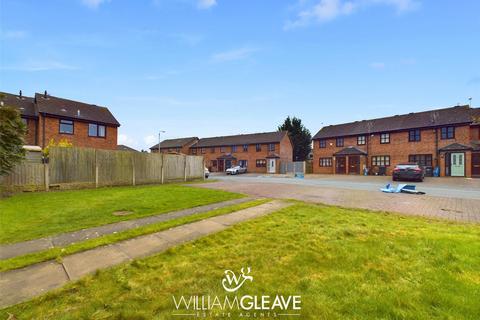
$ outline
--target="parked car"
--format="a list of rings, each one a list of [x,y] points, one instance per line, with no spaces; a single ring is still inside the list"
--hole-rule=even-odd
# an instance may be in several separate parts
[[[422,167],[415,163],[404,163],[402,164],[398,164],[393,170],[392,179],[393,181],[402,180],[413,180],[422,182],[424,180],[425,174],[424,170]]]
[[[239,166],[235,166],[226,170],[226,174],[230,174],[233,175],[242,173],[246,173],[248,168]]]
[[[207,170],[209,169],[205,167],[204,170],[205,178],[207,178],[207,180],[210,174],[209,170]]]

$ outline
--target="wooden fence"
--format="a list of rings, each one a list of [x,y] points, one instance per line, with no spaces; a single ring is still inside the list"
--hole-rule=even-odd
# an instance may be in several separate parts
[[[8,189],[21,190],[48,190],[52,188],[59,188],[63,189],[88,187],[92,188],[103,186],[152,184],[173,181],[185,181],[204,177],[204,157],[198,156],[164,154],[152,154],[136,152],[101,150],[82,148],[66,148],[56,147],[50,149],[49,160],[47,164],[39,163],[25,162],[17,166],[10,175],[2,178],[0,182]]]

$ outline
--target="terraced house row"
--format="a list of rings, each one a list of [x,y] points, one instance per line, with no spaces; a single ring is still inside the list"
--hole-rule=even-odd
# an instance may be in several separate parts
[[[466,105],[453,107],[354,122],[323,127],[313,138],[314,159],[313,172],[323,174],[363,174],[366,168],[372,173],[390,175],[396,163],[415,162],[427,168],[427,172],[431,172],[434,167],[440,167],[440,176],[473,177],[480,177],[480,108],[473,108]]]
[[[52,139],[57,143],[61,140],[67,140],[77,147],[85,147],[101,149],[109,149],[113,150],[117,148],[117,130],[120,124],[111,113],[108,108],[95,105],[52,96],[45,91],[43,94],[37,93],[32,97],[24,96],[20,90],[18,95],[0,92],[0,103],[5,106],[11,106],[18,109],[24,122],[27,127],[27,134],[24,141],[28,145],[39,146],[43,148],[47,146]]]
[[[180,153],[204,156],[206,165],[211,172],[222,172],[231,167],[238,165],[247,168],[247,172],[268,173],[279,173],[281,164],[291,162],[293,157],[293,150],[291,142],[287,132],[280,131],[278,132],[271,132],[225,136],[205,138],[200,139],[196,137],[163,140],[160,144],[160,152],[165,153]],[[152,152],[158,152],[159,149],[158,144],[150,148]]]

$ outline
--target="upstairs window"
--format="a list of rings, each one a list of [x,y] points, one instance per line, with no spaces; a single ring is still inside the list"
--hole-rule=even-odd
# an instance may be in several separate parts
[[[256,152],[260,152],[261,150],[261,145],[260,144],[256,144]]]
[[[196,148],[192,148],[191,151],[193,155],[196,155],[197,153],[197,149]]]
[[[442,140],[449,139],[454,139],[455,137],[455,127],[451,126],[447,127],[442,127],[441,130],[441,138]]]
[[[105,137],[106,135],[106,129],[104,125],[100,125],[91,123],[89,123],[88,128],[88,135],[91,137]]]
[[[388,133],[382,133],[380,136],[380,143],[383,144],[389,144],[390,142],[390,134]]]
[[[421,141],[421,133],[420,129],[414,129],[409,131],[409,142],[414,142]]]
[[[344,138],[337,138],[336,141],[336,146],[339,147],[343,147],[344,145]]]
[[[210,150],[211,153],[215,153],[215,147],[211,147]]]
[[[225,152],[225,147],[221,146],[223,147],[220,147],[220,152]]]
[[[273,144],[269,144],[268,147],[268,151],[275,151],[275,144],[271,143]]]
[[[234,153],[232,152],[237,152],[237,147],[238,146],[235,145],[231,146],[231,152]]]
[[[59,123],[59,133],[68,134],[73,134],[74,132],[74,126],[73,121],[69,120],[65,120],[61,119]]]
[[[243,145],[243,150],[244,152],[248,152],[248,145],[246,144]]]
[[[201,148],[201,153],[204,154],[206,153],[206,149],[205,148]]]
[[[326,148],[326,140],[322,139],[323,140],[319,140],[319,148]]]
[[[361,135],[363,136],[358,136],[357,139],[357,145],[365,145],[366,143],[366,136],[365,136]]]

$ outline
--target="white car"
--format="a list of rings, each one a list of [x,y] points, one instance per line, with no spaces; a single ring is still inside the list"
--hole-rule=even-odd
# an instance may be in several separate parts
[[[226,174],[237,175],[235,174],[246,173],[248,168],[239,166],[234,166],[226,170]]]

